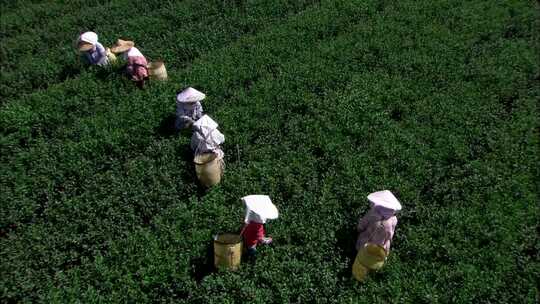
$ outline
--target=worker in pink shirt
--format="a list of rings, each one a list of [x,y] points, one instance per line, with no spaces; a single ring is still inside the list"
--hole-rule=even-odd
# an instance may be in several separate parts
[[[264,225],[268,219],[276,219],[278,216],[278,211],[275,205],[271,201],[270,197],[266,195],[250,195],[242,198],[242,200],[245,204],[246,208],[245,224],[240,234],[243,238],[245,248],[247,249],[248,255],[253,256],[256,254],[256,247],[260,244],[268,244],[272,243],[272,237],[265,237],[265,232]]]
[[[127,61],[126,72],[137,85],[139,88],[143,89],[145,82],[148,78],[148,63],[146,59],[142,53],[134,45],[136,44],[132,41],[129,41],[118,39],[114,46],[111,47],[110,52],[117,54],[123,54],[123,59]]]
[[[367,243],[373,243],[382,246],[388,255],[390,249],[391,243],[398,220],[397,221],[396,213],[402,208],[401,205],[395,196],[388,190],[370,193],[367,198],[370,202],[371,207],[367,214],[360,218],[357,225],[358,237],[356,245],[356,249],[359,250]]]
[[[353,265],[352,274],[359,282],[365,282],[369,272],[381,269],[385,263],[390,250],[391,243],[397,223],[396,213],[402,208],[400,203],[394,195],[388,190],[370,193],[367,198],[370,202],[371,207],[367,214],[360,218],[357,225],[358,235],[356,246],[358,252]]]

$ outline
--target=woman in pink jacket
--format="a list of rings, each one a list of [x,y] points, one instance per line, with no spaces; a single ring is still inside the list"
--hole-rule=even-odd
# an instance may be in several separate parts
[[[126,73],[130,76],[132,80],[136,82],[138,87],[142,89],[144,86],[145,82],[148,78],[148,63],[146,59],[142,53],[135,47],[133,41],[127,41],[118,39],[115,45],[110,49],[112,53],[119,54],[123,54],[123,58],[127,61],[126,69]]]
[[[356,244],[356,249],[359,250],[364,247],[365,244],[370,243],[382,246],[388,255],[390,249],[391,243],[398,220],[397,221],[396,213],[402,208],[401,205],[395,196],[388,190],[370,193],[367,198],[370,202],[371,208],[366,215],[359,219],[357,227],[358,237]]]

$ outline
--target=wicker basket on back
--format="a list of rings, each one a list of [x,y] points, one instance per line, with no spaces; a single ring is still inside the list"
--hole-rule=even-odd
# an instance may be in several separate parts
[[[193,161],[195,165],[196,175],[202,185],[209,187],[218,184],[221,180],[222,175],[224,167],[224,163],[223,159],[219,157],[214,153],[211,152],[209,153],[196,154]]]
[[[149,62],[147,66],[150,79],[163,81],[167,80],[168,76],[167,71],[166,69],[163,61],[157,61],[153,62]]]

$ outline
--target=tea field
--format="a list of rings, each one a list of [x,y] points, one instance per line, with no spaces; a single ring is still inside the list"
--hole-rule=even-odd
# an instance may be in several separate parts
[[[538,303],[540,268],[540,109],[540,13],[538,1],[363,0],[135,1],[47,1],[1,1],[0,164],[0,298],[5,303]],[[190,131],[175,133],[171,128],[175,107],[175,92],[190,85],[208,94],[202,105],[225,135],[226,170],[222,184],[207,191],[197,185],[189,147]],[[362,285],[351,278],[356,219],[368,210],[367,194],[384,189],[392,189],[403,205],[387,265]],[[244,212],[240,197],[250,194],[268,194],[280,210],[280,218],[266,224],[275,244],[260,249],[255,263],[243,263],[238,272],[213,272],[211,239],[215,233],[240,230]],[[103,69],[83,65],[73,47],[77,34],[88,29],[97,32],[103,45],[110,46],[119,38],[130,38],[150,60],[164,59],[169,75],[169,82],[153,82],[143,91],[117,72],[118,67]]]

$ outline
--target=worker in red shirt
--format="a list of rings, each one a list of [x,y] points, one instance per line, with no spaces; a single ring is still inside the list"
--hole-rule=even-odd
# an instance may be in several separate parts
[[[242,198],[245,204],[246,208],[245,224],[242,230],[241,234],[243,238],[245,247],[247,249],[248,255],[252,256],[256,254],[256,247],[260,244],[268,244],[272,243],[272,237],[265,237],[265,232],[264,225],[268,219],[276,219],[278,216],[278,210],[267,195],[250,195]]]

